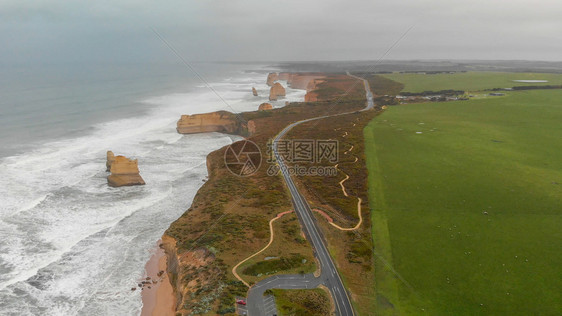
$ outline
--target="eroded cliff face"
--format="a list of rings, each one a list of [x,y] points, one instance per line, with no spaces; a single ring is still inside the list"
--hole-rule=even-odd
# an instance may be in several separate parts
[[[313,79],[308,82],[308,83],[306,88],[307,92],[305,96],[305,102],[314,102],[318,101],[318,93],[315,92],[317,85],[325,81],[326,80],[320,79]]]
[[[210,113],[190,115],[182,115],[180,119],[177,123],[177,131],[181,134],[187,134],[211,132],[219,132],[231,134],[235,134],[245,136],[247,135],[247,126],[241,119],[234,114],[226,111],[219,111]]]
[[[177,311],[184,310],[191,310],[192,306],[185,306],[187,301],[188,304],[196,291],[201,288],[214,283],[214,279],[223,273],[220,270],[214,267],[215,256],[210,251],[203,247],[180,253],[178,251],[177,244],[177,240],[168,235],[164,234],[161,246],[164,250],[167,258],[167,274],[175,294],[177,303],[176,308]]]
[[[269,100],[272,101],[276,100],[281,96],[285,96],[286,94],[285,88],[279,83],[277,82],[271,87],[270,91]]]
[[[278,76],[277,80],[282,80],[287,81],[289,78],[291,74],[292,73],[286,72],[281,72],[283,73],[279,73]]]
[[[263,103],[259,105],[258,110],[258,111],[262,111],[271,110],[273,109],[273,106],[269,103]]]
[[[139,173],[138,165],[138,161],[130,159],[124,156],[115,156],[112,151],[108,151],[107,155],[107,159],[106,166],[111,173],[107,178],[108,184],[113,187],[127,186],[136,185],[144,185],[145,183]]]
[[[321,79],[325,77],[325,75],[323,74],[309,73],[291,73],[287,81],[288,86],[293,89],[299,89],[306,90],[309,82],[312,80],[317,79]]]

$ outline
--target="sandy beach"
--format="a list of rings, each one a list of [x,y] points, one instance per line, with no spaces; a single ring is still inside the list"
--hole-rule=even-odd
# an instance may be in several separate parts
[[[157,247],[156,253],[150,258],[145,267],[146,273],[145,280],[140,280],[147,282],[146,278],[149,277],[151,281],[150,288],[146,285],[142,291],[142,299],[143,305],[141,313],[141,316],[169,316],[167,315],[173,316],[175,312],[175,297],[170,283],[166,273],[165,272],[159,276],[157,275],[162,271],[166,271],[167,263],[167,257],[166,257],[163,249]],[[162,243],[158,240],[158,244]],[[153,283],[153,281],[157,281],[157,283]]]

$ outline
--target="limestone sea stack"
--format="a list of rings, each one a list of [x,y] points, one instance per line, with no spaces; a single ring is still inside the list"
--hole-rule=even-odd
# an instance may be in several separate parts
[[[109,185],[113,187],[129,186],[136,185],[144,185],[145,183],[139,173],[138,164],[138,160],[133,160],[128,158],[124,156],[115,156],[112,151],[108,151],[107,156],[108,159],[105,166],[108,166],[111,173],[107,179]]]
[[[258,93],[256,89],[254,88],[256,87],[252,87],[252,90],[253,96],[258,96]]]
[[[285,96],[286,94],[285,89],[280,83],[276,82],[271,88],[270,91],[269,100],[272,101],[277,100],[279,96]]]
[[[113,152],[111,151],[107,151],[106,169],[107,172],[110,172],[111,165],[115,159],[115,156]]]
[[[259,105],[258,111],[262,111],[271,110],[273,109],[273,106],[269,103],[263,103]]]
[[[273,86],[274,83],[277,79],[278,81],[278,74],[276,73],[269,73],[266,82],[268,86]]]
[[[188,134],[212,132],[217,132],[241,135],[243,136],[247,134],[247,124],[244,122],[233,113],[225,111],[217,111],[217,112],[189,115],[182,115],[180,119],[177,123],[177,131],[181,134]]]

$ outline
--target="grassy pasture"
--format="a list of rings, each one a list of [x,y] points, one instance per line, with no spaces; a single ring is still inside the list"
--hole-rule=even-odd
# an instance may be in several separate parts
[[[376,257],[377,314],[430,315],[558,315],[562,308],[562,91],[558,90],[508,92],[505,97],[478,99],[461,102],[427,103],[392,107],[372,121],[364,130],[369,178],[369,192]],[[473,90],[516,85],[513,79],[550,79],[549,84],[561,84],[562,76],[545,74],[535,75],[478,73],[448,75],[384,75],[406,84],[406,91],[453,89]]]
[[[444,74],[401,74],[397,73],[381,75],[386,78],[405,84],[403,91],[410,92],[436,91],[450,89],[456,90],[473,91],[495,88],[505,88],[517,86],[550,85],[558,85],[562,84],[562,74],[526,73],[508,73],[486,72],[465,72],[467,73]],[[527,83],[515,82],[512,80],[548,80],[548,83]]]

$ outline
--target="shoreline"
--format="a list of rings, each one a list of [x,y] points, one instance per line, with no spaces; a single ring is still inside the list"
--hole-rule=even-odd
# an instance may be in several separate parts
[[[156,251],[150,258],[146,264],[145,269],[145,275],[144,279],[149,276],[152,280],[157,280],[157,283],[149,285],[151,288],[145,287],[141,290],[142,292],[141,296],[142,300],[141,316],[174,316],[176,301],[174,293],[166,272],[167,270],[167,258],[163,249],[159,247],[161,240],[159,240],[156,247]],[[160,277],[158,275],[163,271]]]
[[[158,273],[164,271],[162,280],[152,286],[151,283],[151,289],[145,288],[142,292],[142,301],[141,316],[176,316],[176,307],[178,298],[168,278],[167,259],[168,258],[163,249],[158,246],[155,252],[146,264],[146,275],[149,277],[157,276]],[[290,86],[288,80],[280,80],[285,82],[287,90],[304,90],[304,93],[298,102],[307,102],[307,95],[309,91],[308,82],[316,78],[307,78],[311,76],[303,75],[300,81],[293,84],[296,86]],[[249,113],[256,112],[259,110],[255,109],[250,111],[243,111],[239,113]],[[285,105],[290,102],[295,101],[288,101],[286,96],[280,102],[284,101]],[[209,169],[209,155],[216,151],[212,151],[207,156],[207,166]],[[218,112],[203,113],[198,115],[206,115]],[[197,197],[197,195],[192,199],[192,205]],[[159,240],[157,245],[161,244],[163,240]],[[240,134],[233,133],[235,136]],[[167,245],[165,249],[169,250]],[[200,188],[197,194],[199,194]]]

